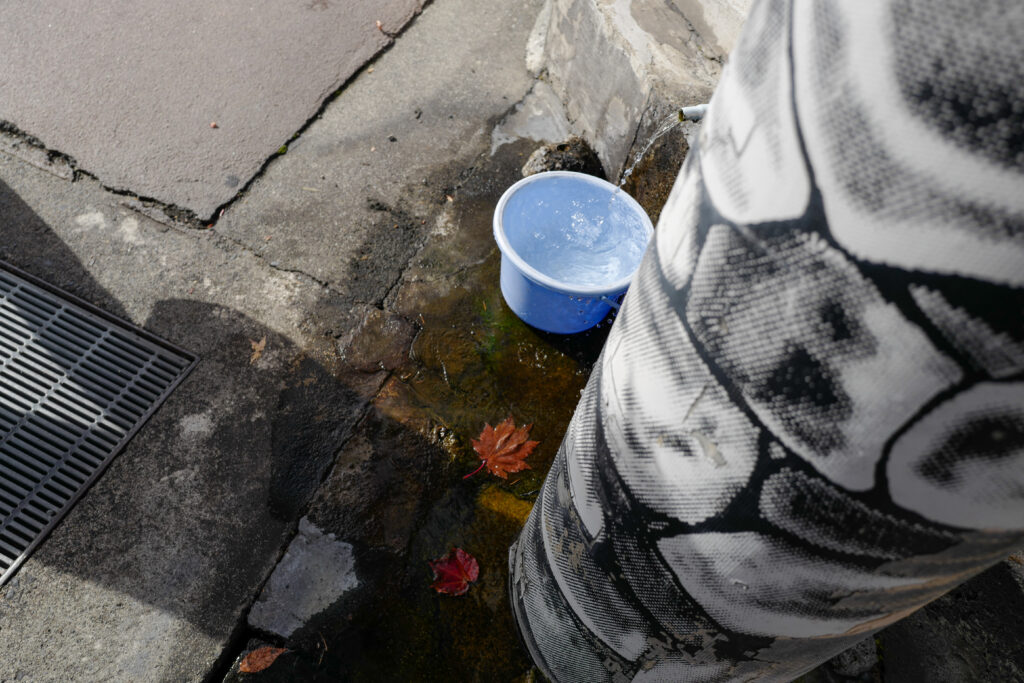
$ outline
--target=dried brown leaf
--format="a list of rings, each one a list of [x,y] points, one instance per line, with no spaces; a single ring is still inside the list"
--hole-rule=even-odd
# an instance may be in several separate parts
[[[265,334],[260,341],[250,340],[252,349],[252,353],[250,359],[250,364],[254,364],[261,357],[266,345],[267,339]]]
[[[265,646],[249,652],[239,665],[239,672],[244,673],[257,673],[263,671],[272,665],[281,654],[288,651],[284,648],[278,648],[270,646]]]
[[[518,428],[517,429],[511,415],[496,427],[486,424],[478,439],[471,440],[474,449],[483,462],[481,468],[485,467],[495,475],[507,480],[508,474],[531,468],[524,461],[540,442],[527,440],[532,423]]]

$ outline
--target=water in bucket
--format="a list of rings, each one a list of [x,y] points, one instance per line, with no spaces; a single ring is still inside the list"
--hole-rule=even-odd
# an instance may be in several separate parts
[[[548,182],[525,185],[511,197],[505,207],[503,219],[509,244],[523,260],[538,271],[559,282],[584,288],[607,286],[631,275],[639,263],[647,244],[648,234],[644,226],[645,216],[639,213],[625,194],[610,191],[605,187],[577,177],[559,177]]]
[[[555,170],[527,177],[510,187],[499,200],[494,219],[494,236],[502,253],[501,290],[507,304],[525,322],[545,331],[567,334],[583,331],[599,323],[625,291],[641,260],[653,228],[647,215],[634,199],[610,183],[587,175]]]

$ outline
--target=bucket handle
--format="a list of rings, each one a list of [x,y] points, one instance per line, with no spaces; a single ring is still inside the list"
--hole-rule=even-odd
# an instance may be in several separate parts
[[[606,296],[602,295],[600,298],[601,300],[609,305],[617,311],[620,309],[621,304],[617,301],[611,299]]]

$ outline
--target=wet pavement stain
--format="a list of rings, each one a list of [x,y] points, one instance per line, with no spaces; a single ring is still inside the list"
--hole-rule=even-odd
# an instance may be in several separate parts
[[[356,546],[356,570],[363,585],[303,627],[284,644],[293,650],[260,675],[230,674],[226,680],[392,680],[527,681],[538,677],[516,634],[506,593],[508,549],[525,522],[612,323],[611,315],[597,328],[571,337],[546,333],[525,325],[506,305],[498,287],[500,256],[492,235],[492,212],[503,190],[520,178],[519,169],[536,144],[522,141],[503,146],[494,157],[482,159],[444,208],[425,247],[413,258],[400,284],[347,343],[355,372],[391,372],[312,504],[309,519]],[[487,422],[494,426],[510,414],[518,424],[533,423],[530,438],[541,443],[526,461],[531,468],[502,480],[484,471],[464,480],[481,463],[470,444]],[[427,561],[442,556],[453,546],[461,547],[480,561],[480,577],[463,597],[441,596],[429,588],[433,577]],[[393,330],[412,337],[407,354],[396,353]],[[643,182],[643,168],[630,180]],[[670,187],[673,179],[656,179]]]

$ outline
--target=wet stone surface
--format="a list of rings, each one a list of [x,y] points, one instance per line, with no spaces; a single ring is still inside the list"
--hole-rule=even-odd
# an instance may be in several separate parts
[[[623,171],[629,175],[623,178],[622,187],[646,208],[653,224],[657,225],[661,210],[667,200],[689,148],[685,131],[691,124],[678,122],[682,125],[671,125],[673,118],[677,116],[674,112],[648,116],[651,120],[645,123],[642,130],[650,129],[647,136],[639,136],[639,142],[629,151],[632,164]],[[663,128],[661,135],[656,129],[657,125],[666,126],[666,121],[671,127]]]
[[[377,308],[367,307],[359,324],[340,338],[337,343],[340,358],[352,369],[366,373],[372,373],[382,370],[393,370],[405,362],[410,344],[417,330],[414,325],[400,316]]]
[[[883,630],[879,635],[885,680],[904,683],[924,683],[932,681],[1024,681],[1024,640],[1021,636],[1020,616],[1024,610],[1024,553],[1018,552],[1011,557],[973,578],[953,591],[937,599],[905,619]]]
[[[596,154],[585,140],[577,136],[573,136],[563,142],[549,144],[539,148],[532,153],[522,168],[523,177],[546,171],[556,171],[560,170],[578,172],[605,178],[604,170]]]
[[[533,666],[518,642],[506,592],[508,548],[525,522],[613,320],[611,316],[591,331],[571,336],[551,335],[525,325],[506,307],[498,285],[500,256],[492,236],[492,211],[502,192],[521,177],[521,167],[536,145],[522,141],[503,145],[493,157],[480,157],[475,167],[465,171],[426,241],[381,309],[367,308],[360,324],[338,342],[348,373],[376,377],[391,371],[310,504],[307,522],[339,543],[351,544],[357,585],[285,638],[254,628],[253,634],[292,650],[257,677],[263,680],[529,680]],[[519,424],[534,424],[529,437],[541,443],[526,461],[531,468],[502,480],[483,471],[464,480],[481,463],[470,445],[486,423],[495,425],[509,415]],[[478,559],[481,575],[464,596],[452,597],[434,593],[428,560],[440,558],[455,545]]]

